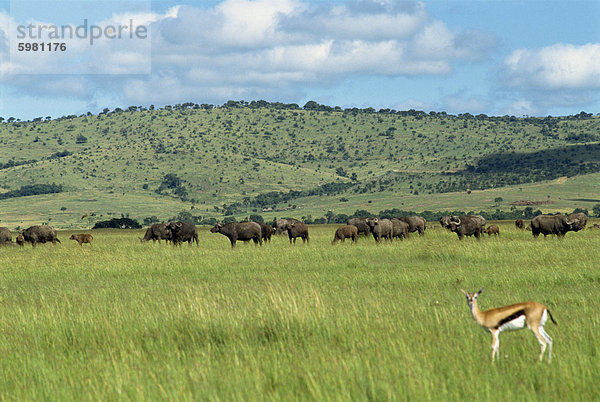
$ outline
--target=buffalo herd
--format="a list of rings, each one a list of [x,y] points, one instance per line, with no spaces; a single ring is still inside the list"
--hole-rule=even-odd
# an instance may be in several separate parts
[[[376,242],[408,239],[411,233],[417,232],[420,237],[424,236],[428,221],[419,216],[405,216],[390,219],[374,217],[360,218],[352,218],[336,230],[332,245],[350,238],[352,243],[357,243],[359,236],[373,236]],[[224,224],[218,223],[210,229],[210,233],[220,233],[228,238],[233,249],[238,240],[246,242],[252,241],[258,246],[271,241],[272,234],[288,236],[290,244],[295,244],[297,238],[301,238],[304,243],[309,244],[309,226],[303,222],[295,219],[277,219],[271,224],[260,222],[236,222]],[[576,232],[585,228],[588,219],[585,213],[573,213],[566,215],[561,214],[551,215],[539,215],[533,218],[527,228],[523,219],[517,219],[514,224],[518,229],[531,231],[534,237],[554,235],[562,239],[568,231]],[[199,245],[198,231],[195,225],[187,222],[178,221],[165,223],[156,223],[148,227],[140,242],[159,241],[171,242],[175,246],[185,243]],[[479,240],[484,234],[500,236],[500,226],[493,224],[486,227],[486,220],[480,215],[468,215],[459,216],[454,215],[442,216],[439,220],[441,227],[457,234],[460,240],[467,236],[473,236]],[[35,225],[19,232],[13,244],[10,229],[0,227],[0,245],[18,245],[22,247],[28,242],[34,247],[40,243],[60,243],[55,229],[47,225]],[[74,234],[69,239],[77,241],[80,246],[86,243],[92,245],[93,237],[89,234]],[[600,228],[597,223],[591,228]]]

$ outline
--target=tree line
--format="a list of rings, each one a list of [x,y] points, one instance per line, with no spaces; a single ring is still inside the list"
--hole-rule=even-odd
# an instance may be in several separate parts
[[[407,110],[396,110],[388,108],[381,108],[377,111],[374,107],[358,108],[342,108],[338,106],[332,106],[321,104],[313,100],[308,101],[302,107],[295,103],[271,102],[260,100],[247,101],[243,100],[229,100],[221,105],[203,104],[188,102],[172,105],[166,105],[161,108],[156,108],[153,104],[147,107],[134,105],[124,108],[117,107],[112,111],[108,108],[104,108],[98,115],[140,112],[156,110],[182,110],[191,109],[210,110],[218,108],[243,108],[254,109],[265,108],[277,110],[303,110],[321,112],[340,112],[352,114],[393,114],[404,117],[413,117],[420,119],[427,117],[434,117],[469,120],[507,121],[512,122],[520,121],[531,124],[553,126],[559,120],[574,120],[594,118],[594,114],[583,111],[575,115],[556,117],[551,116],[541,117],[533,117],[527,116],[518,118],[512,115],[496,116],[489,116],[485,114],[473,115],[469,113],[450,114],[446,112],[426,111],[411,109]],[[79,116],[75,115],[66,115],[53,119],[58,121],[93,115],[92,111]],[[16,123],[27,122],[14,117],[5,118],[0,116],[0,123]],[[33,118],[31,122],[38,123],[52,120],[50,116]]]
[[[63,186],[54,183],[50,184],[41,184],[25,185],[16,190],[11,190],[7,192],[0,194],[0,200],[12,198],[29,196],[45,194],[58,193],[63,192]]]

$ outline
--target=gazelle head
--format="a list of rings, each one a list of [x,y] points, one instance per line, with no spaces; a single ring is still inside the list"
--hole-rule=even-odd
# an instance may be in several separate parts
[[[482,293],[484,288],[482,287],[479,291],[472,293],[467,292],[461,289],[461,292],[466,296],[468,305],[471,307],[475,304],[476,304],[478,296]]]

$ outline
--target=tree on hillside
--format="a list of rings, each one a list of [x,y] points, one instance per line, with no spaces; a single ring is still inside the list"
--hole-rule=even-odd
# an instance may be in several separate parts
[[[264,222],[264,218],[261,215],[257,214],[250,214],[249,219],[250,221],[259,222]]]
[[[142,226],[135,220],[128,218],[113,218],[107,221],[101,221],[96,223],[92,229],[112,228],[119,229],[140,229]]]
[[[159,189],[161,188],[166,189],[164,188],[173,189],[179,187],[182,183],[181,179],[175,174],[171,173],[165,175]]]
[[[173,173],[170,173],[165,175],[161,183],[155,193],[162,194],[171,194],[179,198],[184,201],[188,201],[188,192],[184,184],[183,180]]]

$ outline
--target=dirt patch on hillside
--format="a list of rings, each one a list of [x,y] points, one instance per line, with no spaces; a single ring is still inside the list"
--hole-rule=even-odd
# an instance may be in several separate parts
[[[552,201],[541,201],[523,200],[519,200],[511,203],[510,205],[517,206],[526,206],[543,205],[547,205],[552,203]]]
[[[564,176],[559,178],[556,180],[557,185],[558,184],[562,184],[566,182],[567,180],[567,176]]]

